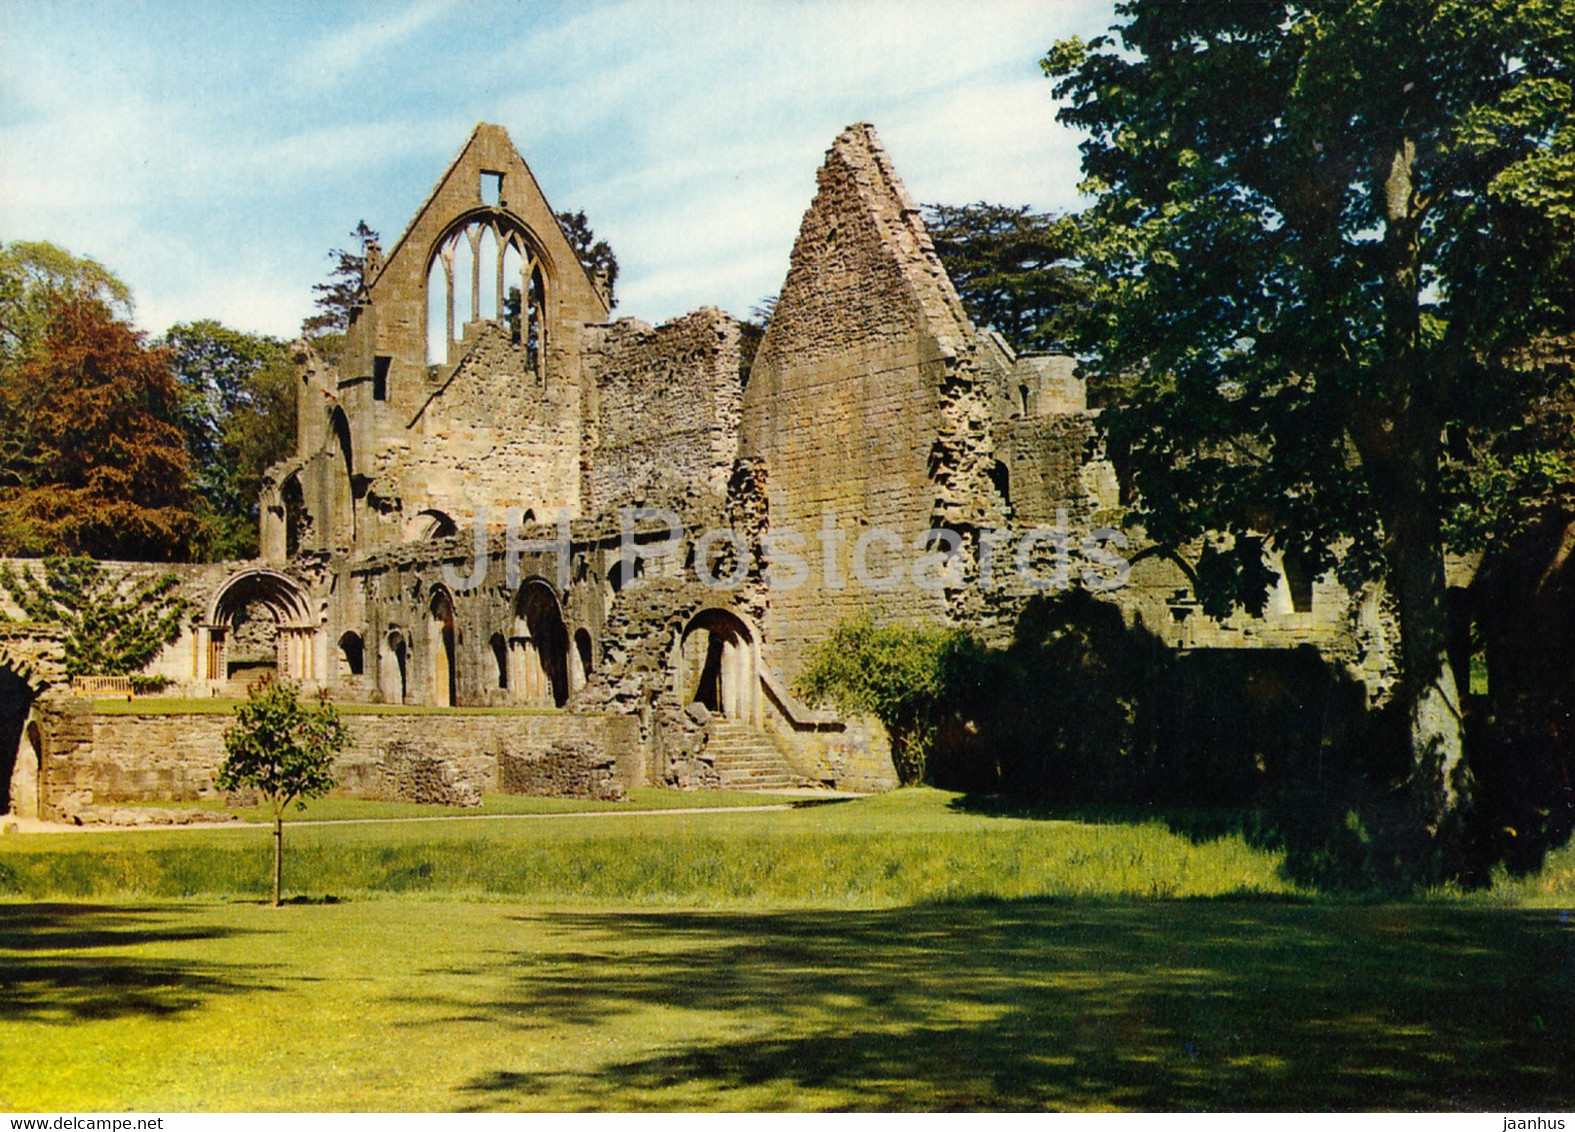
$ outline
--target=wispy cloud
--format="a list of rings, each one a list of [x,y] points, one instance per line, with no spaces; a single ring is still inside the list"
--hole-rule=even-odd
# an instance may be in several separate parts
[[[375,14],[352,25],[329,32],[307,46],[290,72],[293,80],[322,90],[364,79],[367,65],[390,52],[439,20],[456,12],[454,0],[424,0],[401,8],[391,5],[374,7]]]
[[[1076,203],[1077,138],[1055,122],[1052,93],[1035,62],[1057,36],[1092,33],[1111,19],[1108,0],[874,0],[744,4],[731,0],[630,0],[589,4],[487,0],[381,5],[280,0],[256,7],[167,0],[154,8],[68,0],[42,5],[0,0],[0,39],[12,48],[0,79],[0,239],[45,238],[105,261],[137,291],[139,318],[150,329],[209,315],[285,336],[295,331],[327,266],[326,252],[362,217],[393,240],[478,119],[505,124],[557,208],[584,208],[621,259],[620,312],[659,321],[706,303],[741,313],[778,288],[823,152],[846,123],[874,120],[912,194],[921,201],[986,199],[1059,208]]]

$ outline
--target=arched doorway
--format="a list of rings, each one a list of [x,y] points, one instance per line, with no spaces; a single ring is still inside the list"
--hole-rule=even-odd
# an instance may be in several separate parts
[[[699,702],[714,713],[752,725],[760,724],[760,699],[754,636],[739,617],[723,610],[711,609],[699,612],[689,621],[680,638],[678,674],[679,692],[684,702]]]
[[[346,631],[339,640],[339,650],[341,663],[346,676],[359,677],[363,674],[364,662],[364,650],[361,636],[353,631]]]
[[[541,578],[530,578],[522,585],[516,598],[514,628],[510,649],[514,667],[510,684],[516,698],[528,702],[563,707],[569,695],[568,658],[569,638],[557,595],[550,584]]]
[[[41,817],[41,788],[44,741],[39,723],[29,720],[8,777],[6,804],[0,810],[19,817],[34,818]]]
[[[430,654],[432,658],[432,702],[438,706],[451,707],[457,703],[456,642],[456,627],[453,601],[447,591],[439,589],[433,596],[429,609]]]
[[[570,654],[570,676],[571,692],[577,691],[584,686],[593,669],[593,648],[591,636],[587,629],[581,627],[573,634],[573,648]]]
[[[356,526],[354,478],[355,463],[350,425],[343,409],[336,405],[330,412],[330,428],[334,443],[329,456],[334,457],[337,465],[333,476],[334,510],[333,523],[346,539],[353,543],[356,537]]]
[[[390,629],[383,637],[379,650],[378,687],[384,703],[403,704],[407,696],[408,646],[403,632],[397,627]]]
[[[198,627],[199,657],[205,680],[248,683],[267,673],[298,681],[312,681],[318,678],[316,651],[317,628],[304,590],[289,577],[271,570],[256,569],[240,572],[225,583],[212,603],[207,624]]]

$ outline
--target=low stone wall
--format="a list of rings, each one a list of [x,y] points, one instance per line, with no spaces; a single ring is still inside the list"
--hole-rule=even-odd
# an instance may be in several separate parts
[[[637,720],[623,717],[581,714],[492,714],[457,711],[344,716],[353,741],[335,763],[341,792],[357,797],[473,805],[482,794],[527,782],[527,792],[608,798],[647,779]],[[80,809],[117,803],[188,800],[219,795],[215,782],[224,758],[222,735],[232,720],[228,714],[92,714],[80,711],[46,717],[45,808],[49,817],[68,820]]]

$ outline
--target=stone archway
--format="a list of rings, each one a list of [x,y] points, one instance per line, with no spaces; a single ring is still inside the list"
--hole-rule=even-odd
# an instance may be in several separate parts
[[[761,714],[756,640],[749,627],[736,615],[718,608],[699,611],[688,623],[680,636],[678,668],[678,691],[684,702],[700,703],[713,713],[754,726],[760,726]]]
[[[403,631],[397,627],[391,627],[383,637],[379,649],[378,685],[381,698],[385,703],[404,704],[408,689],[408,645]]]
[[[429,654],[432,659],[432,703],[438,706],[453,707],[457,702],[458,684],[456,666],[456,622],[453,600],[447,591],[441,589],[434,593],[429,608]]]
[[[214,598],[206,624],[197,626],[198,665],[204,679],[213,682],[247,682],[269,672],[284,678],[306,682],[317,680],[317,629],[305,591],[291,578],[272,570],[250,568],[231,577]]]
[[[30,718],[36,691],[31,684],[9,668],[0,667],[0,814],[8,813],[29,817],[38,817],[39,772],[44,741],[37,723]]]
[[[550,584],[541,578],[529,578],[521,587],[516,597],[514,625],[510,653],[513,668],[508,681],[515,699],[560,707],[566,704],[570,690],[569,675],[569,638],[558,597]]]

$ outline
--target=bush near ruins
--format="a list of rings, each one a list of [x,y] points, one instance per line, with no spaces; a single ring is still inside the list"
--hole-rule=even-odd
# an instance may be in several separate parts
[[[216,784],[225,791],[253,789],[271,806],[274,830],[273,905],[279,907],[282,877],[282,820],[285,809],[293,802],[304,808],[305,800],[325,795],[336,783],[332,768],[333,757],[349,743],[349,733],[325,692],[320,692],[315,707],[309,711],[300,701],[298,685],[267,677],[248,688],[248,699],[235,708],[235,723],[223,733],[227,755]]]
[[[68,675],[126,675],[138,672],[154,659],[164,645],[177,639],[187,604],[175,591],[179,581],[173,574],[117,581],[92,557],[56,557],[44,558],[41,578],[28,570],[14,571],[8,563],[0,564],[0,584],[29,621],[58,624],[64,632],[65,669]]]
[[[845,712],[873,714],[884,725],[891,738],[896,769],[903,786],[924,782],[937,730],[937,711],[941,698],[945,657],[967,635],[959,631],[919,625],[897,624],[878,626],[869,614],[843,622],[812,652],[810,663],[797,682],[800,692],[813,703],[830,704]]]

